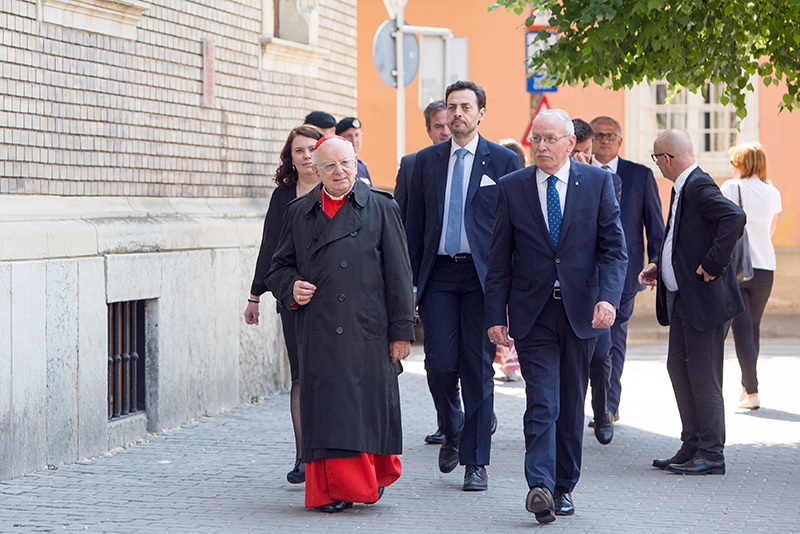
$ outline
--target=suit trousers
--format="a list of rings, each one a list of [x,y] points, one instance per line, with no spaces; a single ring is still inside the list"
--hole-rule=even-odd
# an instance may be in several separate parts
[[[557,487],[571,493],[580,476],[584,419],[584,406],[588,381],[590,359],[597,338],[581,339],[573,331],[561,300],[551,296],[540,313],[530,332],[523,338],[515,340],[522,374],[525,381],[527,402],[523,422],[526,445],[525,472],[529,487],[546,486],[552,493]]]
[[[621,395],[621,378],[626,354],[628,327],[634,309],[635,299],[638,292],[623,292],[615,321],[610,330],[611,340],[610,360],[611,364],[611,373],[607,399],[607,406],[610,413],[615,415],[619,407]]]
[[[438,256],[418,309],[424,330],[425,367],[429,386],[442,432],[451,438],[463,426],[460,442],[460,464],[465,465],[488,465],[490,458],[494,382],[492,362],[495,354],[494,346],[489,342],[485,324],[484,295],[474,264],[470,261],[457,263],[448,256]],[[462,416],[458,393],[459,377],[465,410]]]
[[[724,345],[726,323],[721,324],[707,331],[696,330],[688,321],[679,292],[667,294],[667,307],[670,323],[667,365],[682,424],[681,439],[684,447],[696,450],[697,455],[712,461],[724,460],[725,427],[722,388]]]
[[[590,366],[591,404],[595,421],[604,421],[608,416],[610,412],[608,405],[608,398],[612,369],[611,351],[612,345],[612,336],[609,329],[597,338],[597,341],[591,357]]]

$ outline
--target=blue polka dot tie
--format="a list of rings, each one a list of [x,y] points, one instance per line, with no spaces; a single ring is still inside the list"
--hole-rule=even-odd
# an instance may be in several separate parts
[[[557,250],[561,226],[562,216],[559,195],[555,185],[557,181],[557,176],[550,176],[548,180],[547,191],[546,189],[548,221],[549,231],[554,248]]]
[[[445,237],[445,252],[452,257],[459,253],[461,244],[461,227],[463,215],[463,189],[464,157],[468,153],[467,149],[461,148],[456,151],[457,158],[454,165],[451,182],[451,187],[448,210],[448,218]]]

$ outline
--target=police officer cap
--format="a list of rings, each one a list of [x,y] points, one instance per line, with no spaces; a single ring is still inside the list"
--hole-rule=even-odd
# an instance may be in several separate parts
[[[333,128],[336,124],[336,120],[331,114],[321,111],[314,111],[305,116],[305,123],[310,124],[319,128],[324,129]]]
[[[358,118],[352,117],[346,117],[337,123],[335,131],[337,135],[351,128],[361,129],[361,124]]]

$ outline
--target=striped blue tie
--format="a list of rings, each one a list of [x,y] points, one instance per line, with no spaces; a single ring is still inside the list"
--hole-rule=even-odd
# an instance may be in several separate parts
[[[555,186],[557,180],[557,176],[549,176],[546,193],[547,201],[548,223],[551,238],[554,248],[557,249],[559,240],[562,218],[559,194]]]
[[[455,162],[452,175],[447,224],[445,238],[445,252],[452,257],[459,253],[461,245],[461,228],[463,212],[463,189],[464,157],[468,153],[467,149],[461,148],[456,151],[457,158]]]

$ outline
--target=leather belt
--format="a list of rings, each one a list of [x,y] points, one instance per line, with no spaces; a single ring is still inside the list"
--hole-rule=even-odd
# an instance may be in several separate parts
[[[465,263],[469,262],[469,263],[473,262],[472,255],[469,253],[459,253],[454,256],[444,255],[438,255],[439,258],[451,261],[455,263]]]

